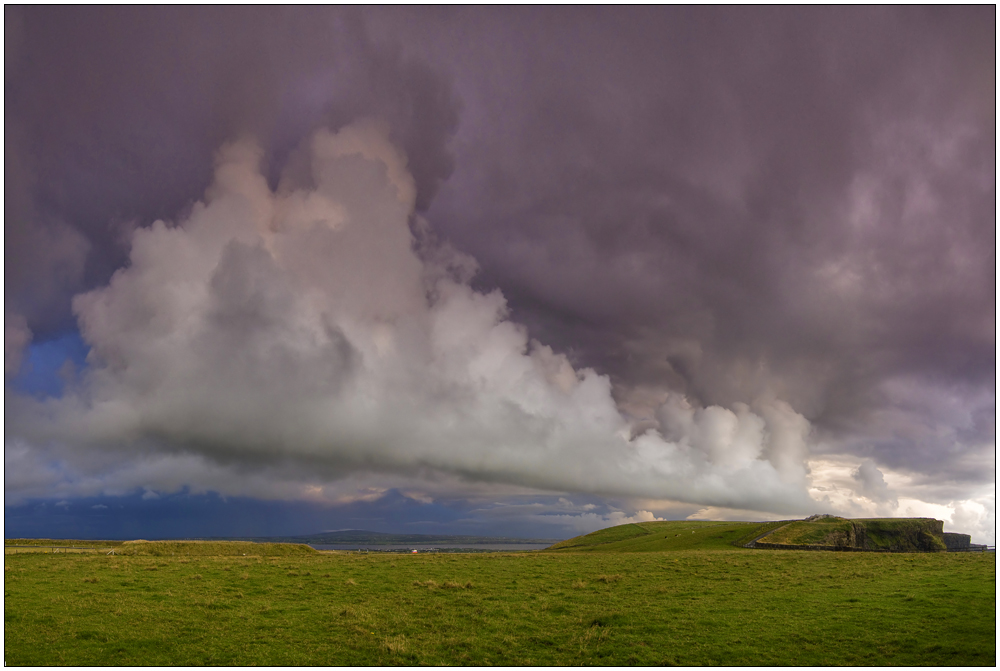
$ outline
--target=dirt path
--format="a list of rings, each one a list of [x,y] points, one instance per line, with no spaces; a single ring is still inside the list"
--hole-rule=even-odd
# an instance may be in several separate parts
[[[768,530],[754,538],[749,542],[742,547],[748,548],[752,548],[756,547],[756,542],[761,539],[779,530],[791,523],[790,522],[772,529]]]

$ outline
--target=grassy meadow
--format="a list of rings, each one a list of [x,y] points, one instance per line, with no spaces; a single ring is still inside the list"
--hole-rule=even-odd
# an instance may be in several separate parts
[[[5,554],[5,664],[12,665],[892,665],[995,665],[995,555],[975,553],[882,554],[735,549],[727,539],[750,533],[753,524],[672,522],[606,531],[575,549],[503,554],[353,554],[304,551],[285,555]],[[661,550],[624,550],[621,543],[642,543],[660,542]]]

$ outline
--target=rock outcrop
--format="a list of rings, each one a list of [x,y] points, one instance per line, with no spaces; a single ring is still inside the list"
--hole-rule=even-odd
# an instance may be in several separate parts
[[[946,532],[943,535],[943,540],[948,550],[966,550],[971,548],[971,535],[956,533]]]

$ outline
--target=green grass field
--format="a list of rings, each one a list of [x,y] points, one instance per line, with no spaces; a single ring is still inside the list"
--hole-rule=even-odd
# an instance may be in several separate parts
[[[305,553],[276,556],[6,554],[5,559],[5,663],[9,665],[656,665],[995,665],[995,555],[974,553],[893,554],[752,550],[734,548],[729,541],[754,530],[749,524],[673,522],[619,527],[575,540],[579,548],[515,554],[418,555]]]

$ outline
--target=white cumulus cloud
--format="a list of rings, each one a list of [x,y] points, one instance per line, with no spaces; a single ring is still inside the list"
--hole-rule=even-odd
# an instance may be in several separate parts
[[[590,369],[576,370],[564,355],[530,339],[525,328],[509,319],[503,294],[476,292],[469,283],[475,262],[434,240],[414,214],[415,188],[404,157],[377,123],[360,122],[334,133],[320,129],[299,151],[274,191],[260,172],[261,150],[251,141],[236,142],[219,150],[213,185],[181,222],[160,221],[134,232],[129,262],[106,286],[75,297],[73,304],[83,337],[91,348],[86,374],[64,397],[42,401],[8,395],[7,500],[46,486],[51,491],[87,493],[121,491],[115,487],[215,489],[224,493],[308,498],[323,485],[362,471],[397,475],[437,473],[469,481],[503,483],[548,490],[676,500],[702,505],[786,513],[809,512],[816,506],[808,496],[810,423],[781,399],[698,409],[679,396],[669,396],[656,413],[659,428],[637,433],[613,402],[610,380]],[[603,516],[593,524],[620,521]]]

